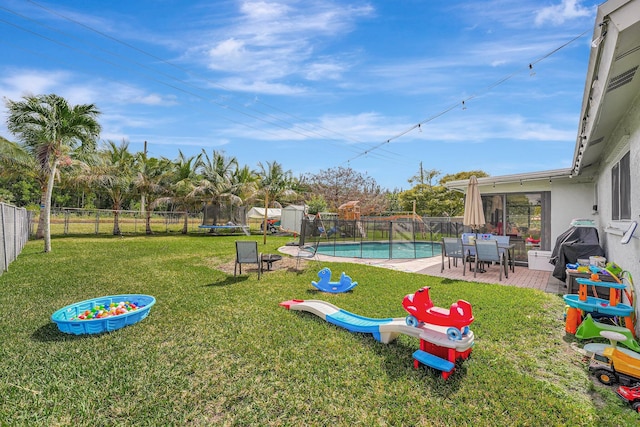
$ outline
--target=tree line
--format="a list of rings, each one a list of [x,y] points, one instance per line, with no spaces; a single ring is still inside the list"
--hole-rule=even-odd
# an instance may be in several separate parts
[[[342,203],[359,199],[362,213],[368,215],[391,211],[413,211],[419,215],[438,216],[461,216],[463,208],[462,195],[448,190],[441,185],[447,180],[468,178],[471,174],[487,176],[482,170],[443,176],[436,185],[432,182],[441,174],[436,170],[422,171],[407,181],[414,186],[407,191],[382,189],[372,177],[350,168],[340,167],[327,169],[318,173],[296,176],[277,161],[258,162],[256,169],[240,164],[236,158],[217,150],[187,156],[180,150],[176,159],[150,157],[144,152],[131,152],[128,141],[97,143],[101,128],[98,120],[100,112],[95,104],[71,105],[63,98],[55,94],[24,96],[20,101],[5,100],[8,113],[7,128],[16,137],[17,143],[0,136],[0,201],[41,211],[36,237],[45,239],[45,253],[50,251],[50,215],[52,207],[66,207],[111,209],[114,213],[113,234],[120,234],[117,212],[126,209],[139,210],[146,213],[146,232],[151,233],[150,214],[157,209],[185,212],[183,233],[187,232],[187,214],[201,211],[204,203],[253,206],[268,203],[270,208],[295,203],[308,205],[310,212],[335,211]]]

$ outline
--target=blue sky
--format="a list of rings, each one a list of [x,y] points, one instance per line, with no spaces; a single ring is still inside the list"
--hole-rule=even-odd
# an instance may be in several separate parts
[[[259,161],[277,161],[297,176],[339,166],[350,167],[374,178],[383,188],[410,188],[407,180],[422,168],[439,170],[444,174],[479,169],[498,175],[571,167],[597,2],[583,0],[500,0],[478,1],[405,0],[389,1],[341,0],[187,1],[169,0],[51,1],[0,0],[0,96],[15,100],[29,94],[57,93],[74,104],[93,103],[101,110],[102,140],[129,141],[131,151],[141,151],[146,140],[150,156],[177,158],[179,149],[187,156],[218,150],[238,158],[240,164],[256,168]],[[6,108],[2,105],[0,135],[14,141],[6,129]]]

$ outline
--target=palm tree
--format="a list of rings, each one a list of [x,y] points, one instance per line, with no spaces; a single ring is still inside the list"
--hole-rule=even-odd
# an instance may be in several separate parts
[[[153,157],[149,158],[143,153],[138,153],[135,160],[135,176],[133,179],[133,186],[148,204],[145,214],[146,230],[146,234],[152,234],[151,225],[151,214],[155,207],[157,207],[168,193],[168,179],[173,165],[171,161],[165,158],[158,159]]]
[[[173,162],[173,177],[170,190],[172,194],[165,200],[174,204],[185,211],[182,234],[188,234],[188,220],[190,212],[195,211],[202,206],[202,202],[194,193],[196,188],[196,184],[199,180],[197,170],[201,165],[202,153],[196,156],[186,157],[179,149],[179,154],[178,159]]]
[[[244,202],[248,204],[257,193],[260,177],[246,165],[235,170],[231,178],[232,192]]]
[[[81,180],[98,187],[107,193],[112,203],[112,208],[114,216],[113,235],[120,235],[121,233],[119,226],[119,214],[126,197],[131,196],[134,177],[134,165],[135,157],[129,152],[128,147],[129,143],[124,141],[119,145],[112,141],[107,141],[107,145],[97,153],[93,162],[88,169],[82,175]]]
[[[292,172],[289,170],[285,171],[280,163],[274,161],[272,162],[267,162],[265,167],[260,161],[258,164],[260,170],[256,173],[259,177],[259,188],[257,194],[261,194],[264,198],[265,212],[265,216],[263,220],[264,244],[266,244],[267,216],[268,208],[272,205],[281,209],[282,205],[277,200],[282,197],[295,196],[296,194],[293,189],[294,183]]]
[[[100,113],[95,104],[84,104],[72,106],[63,98],[54,94],[27,96],[21,101],[6,100],[6,105],[9,112],[7,123],[8,130],[17,136],[34,157],[41,174],[47,177],[46,186],[43,190],[42,201],[44,208],[40,215],[44,218],[42,233],[44,240],[44,252],[51,252],[50,223],[51,200],[58,166],[59,162],[69,160],[69,154],[78,147],[81,151],[90,151],[95,149],[96,141],[101,129],[97,119]]]
[[[218,212],[224,201],[228,201],[232,205],[237,205],[243,202],[234,192],[232,177],[238,167],[238,160],[234,157],[227,157],[221,152],[214,150],[211,158],[203,149],[202,153],[204,157],[197,172],[203,177],[190,195],[204,202],[208,201],[215,207],[214,211]],[[214,216],[214,222],[217,220]]]
[[[270,205],[277,207],[282,207],[278,200],[283,197],[296,196],[294,188],[295,182],[291,170],[284,171],[283,166],[276,161],[272,162],[267,162],[265,166],[261,162],[257,163],[260,170],[256,173],[259,177],[259,193],[263,195]],[[267,209],[269,206],[265,206]]]

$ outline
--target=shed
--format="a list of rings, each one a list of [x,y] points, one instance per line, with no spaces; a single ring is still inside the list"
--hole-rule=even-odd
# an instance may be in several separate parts
[[[305,215],[306,211],[306,206],[302,205],[289,205],[281,210],[281,228],[285,231],[300,234],[302,221]]]

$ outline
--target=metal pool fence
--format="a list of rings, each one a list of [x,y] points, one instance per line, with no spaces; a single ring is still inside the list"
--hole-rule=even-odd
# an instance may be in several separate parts
[[[0,231],[0,274],[8,270],[9,264],[17,258],[29,238],[30,212],[25,209],[3,203],[0,203],[0,222],[1,226]]]
[[[388,253],[383,257],[394,258],[394,251],[405,250],[407,242],[412,244],[408,246],[416,249],[413,257],[420,257],[419,248],[432,244],[431,253],[440,254],[441,237],[458,236],[465,230],[461,220],[450,218],[421,218],[417,217],[403,218],[376,218],[366,217],[359,220],[342,220],[335,218],[326,218],[317,217],[303,219],[301,227],[300,240],[301,245],[319,241],[323,245],[332,245],[336,248],[351,243],[386,243],[385,248],[388,248]],[[368,257],[364,252],[348,255],[358,257]],[[360,247],[367,248],[366,244]]]

